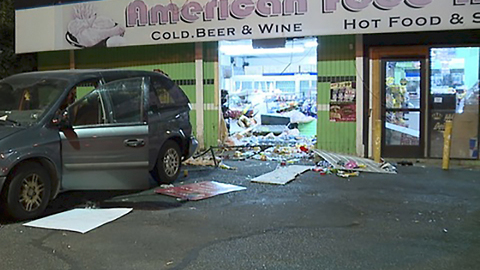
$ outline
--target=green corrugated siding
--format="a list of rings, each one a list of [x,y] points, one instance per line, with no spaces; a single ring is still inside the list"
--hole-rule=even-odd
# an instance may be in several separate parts
[[[204,113],[204,132],[205,148],[208,149],[210,145],[211,146],[217,146],[218,144],[218,110],[205,110]]]
[[[214,62],[208,62],[204,61],[203,66],[203,78],[206,80],[210,80],[214,79],[215,69],[214,71],[215,65],[214,67]]]
[[[344,35],[342,36],[323,36],[318,38],[317,58],[321,61],[326,61],[330,60],[334,61],[345,60],[355,60],[355,35]]]
[[[320,104],[329,104],[330,100],[330,83],[317,83],[317,103]]]
[[[317,125],[317,148],[340,153],[355,154],[356,150],[356,122],[331,122],[329,112],[321,109],[328,107],[330,99],[330,82],[319,82],[317,85],[317,102],[319,106]],[[347,36],[327,36],[318,38],[318,61],[317,70],[319,78],[331,77],[331,80],[343,80],[343,77],[347,77],[356,76],[355,55],[355,36],[351,35]]]
[[[192,104],[196,103],[196,86],[194,85],[180,85],[180,86],[184,91],[188,97],[190,101]]]
[[[321,76],[354,76],[356,72],[355,69],[355,59],[351,59],[353,60],[348,60],[328,61],[330,60],[322,61],[318,62],[317,71],[320,77]]]
[[[318,112],[317,133],[317,148],[338,153],[355,154],[356,149],[355,145],[356,141],[355,133],[356,135],[356,126],[354,122],[330,122],[329,117],[329,112]]]
[[[194,44],[169,44],[167,45],[158,45],[123,47],[105,48],[93,48],[75,51],[76,55],[76,68],[104,68],[146,65],[151,64],[157,64],[194,62]]]
[[[68,69],[70,66],[70,55],[69,51],[55,51],[53,52],[41,52],[37,54],[38,60],[38,69],[41,70],[47,70]]]

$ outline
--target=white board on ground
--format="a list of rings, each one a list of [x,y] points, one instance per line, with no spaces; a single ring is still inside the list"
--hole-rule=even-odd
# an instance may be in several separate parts
[[[284,185],[293,180],[299,175],[307,171],[312,169],[312,166],[296,165],[288,166],[281,167],[269,173],[262,175],[251,180],[251,182],[262,183],[273,184]]]
[[[113,208],[109,209],[75,209],[60,213],[36,220],[23,224],[25,226],[48,229],[72,231],[81,233],[85,233],[117,219],[127,214],[132,211],[132,208]]]

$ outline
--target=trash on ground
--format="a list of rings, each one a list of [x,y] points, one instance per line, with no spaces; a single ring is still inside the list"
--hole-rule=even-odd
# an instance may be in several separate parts
[[[398,165],[405,166],[413,166],[413,162],[409,161],[402,160],[402,161],[397,162]]]
[[[207,155],[203,156],[195,158],[192,157],[183,162],[184,165],[201,166],[209,166],[216,167],[221,161],[221,159],[217,157],[212,157],[212,155]]]
[[[101,226],[105,224],[113,221],[127,214],[132,211],[132,208],[122,208],[100,209],[92,209],[94,208],[83,209],[79,208],[56,214],[23,224],[25,226],[40,228],[78,232],[83,234]]]
[[[391,164],[389,163],[385,163],[381,165],[381,167],[384,171],[393,173],[397,173],[397,168]]]
[[[230,170],[237,170],[237,168],[232,166],[227,165],[223,163],[220,163],[219,167],[223,169]]]
[[[289,166],[284,166],[280,167],[273,171],[250,180],[251,182],[271,184],[284,185],[293,180],[299,175],[307,171],[312,169],[312,166],[294,165]]]
[[[239,186],[212,181],[205,181],[203,182],[195,183],[172,187],[164,189],[160,188],[155,190],[156,193],[161,194],[167,195],[179,198],[183,200],[187,200],[194,201],[200,200],[212,197],[218,195],[236,191],[245,190],[246,187]]]
[[[359,176],[359,172],[357,171],[352,172],[342,171],[338,171],[337,174],[337,176],[345,178],[354,177]]]

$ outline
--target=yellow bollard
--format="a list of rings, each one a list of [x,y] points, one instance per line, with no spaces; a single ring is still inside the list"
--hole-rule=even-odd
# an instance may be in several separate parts
[[[374,125],[374,130],[373,139],[374,143],[373,154],[374,160],[375,162],[380,163],[381,161],[381,140],[382,120],[380,119],[376,119]]]
[[[451,141],[451,137],[453,125],[451,120],[447,120],[445,124],[444,138],[443,153],[442,168],[443,170],[447,170],[449,169],[450,155]]]

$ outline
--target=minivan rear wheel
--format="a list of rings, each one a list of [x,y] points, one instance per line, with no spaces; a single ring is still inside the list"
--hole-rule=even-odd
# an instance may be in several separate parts
[[[181,154],[179,145],[176,142],[169,140],[162,147],[159,154],[156,166],[158,179],[158,182],[161,183],[169,184],[175,181],[180,173],[181,161]]]
[[[51,191],[51,180],[45,169],[37,163],[33,162],[28,162],[17,167],[11,175],[10,175],[2,195],[5,205],[5,210],[10,217],[16,220],[21,220],[32,219],[42,214],[45,210],[49,202]]]

